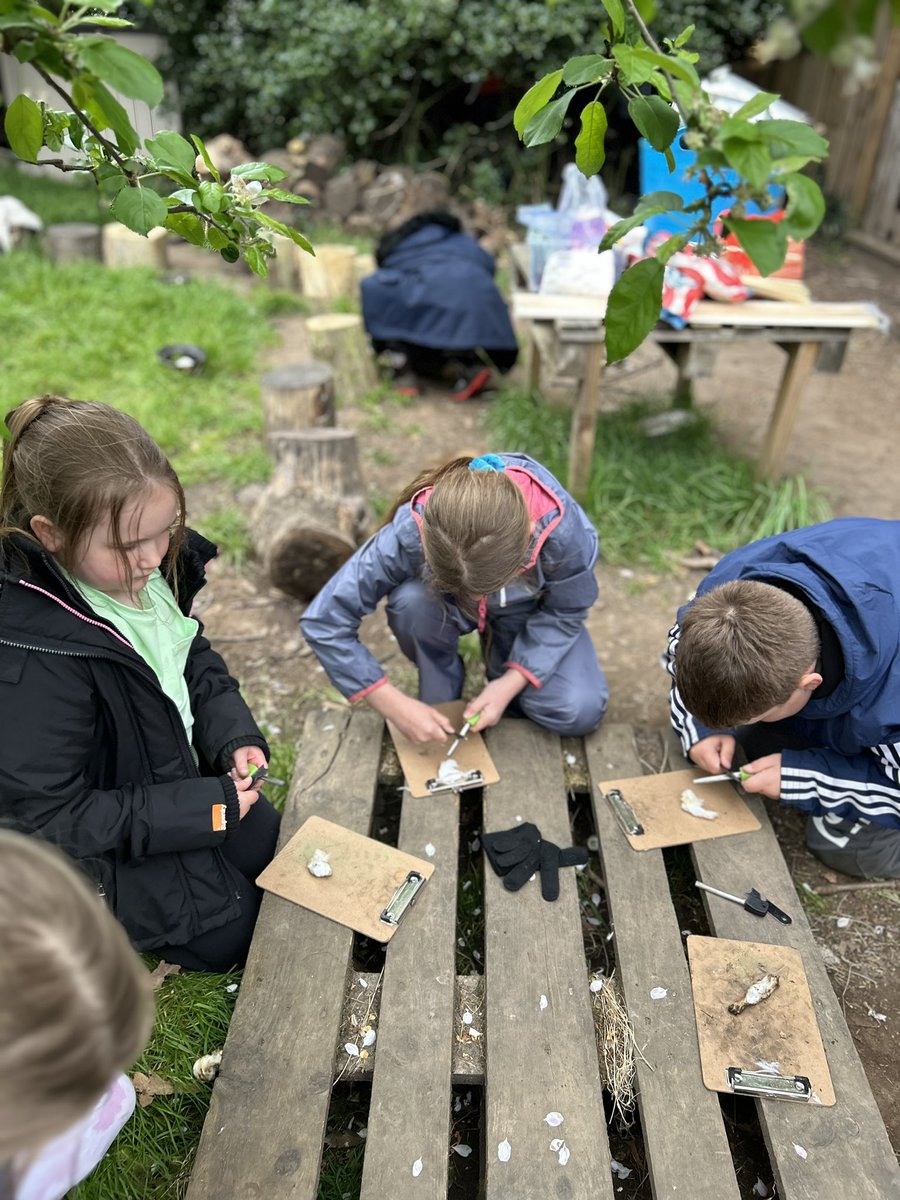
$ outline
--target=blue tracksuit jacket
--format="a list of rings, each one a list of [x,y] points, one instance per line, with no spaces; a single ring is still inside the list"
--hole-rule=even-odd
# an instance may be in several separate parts
[[[777,584],[783,581],[801,590],[835,632],[844,658],[845,676],[829,696],[811,700],[786,723],[814,748],[782,751],[781,802],[812,813],[864,819],[900,829],[900,522],[848,517],[761,540],[725,556],[697,588],[698,596],[725,582],[741,579]],[[671,719],[685,750],[710,733],[684,707],[675,682],[670,693]],[[681,627],[677,623],[670,632],[666,666],[677,682],[677,650]],[[678,613],[679,622],[689,604]]]

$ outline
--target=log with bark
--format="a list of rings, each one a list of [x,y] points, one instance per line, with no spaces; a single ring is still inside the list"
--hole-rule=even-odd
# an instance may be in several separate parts
[[[339,402],[346,404],[357,404],[365,394],[377,387],[378,379],[374,356],[360,316],[355,314],[331,314],[313,316],[306,321],[306,328],[313,359],[329,364],[334,373],[336,394]]]
[[[333,371],[326,364],[313,361],[285,365],[262,376],[261,391],[265,430],[268,435],[281,432],[319,427],[332,427],[335,423],[335,396]]]

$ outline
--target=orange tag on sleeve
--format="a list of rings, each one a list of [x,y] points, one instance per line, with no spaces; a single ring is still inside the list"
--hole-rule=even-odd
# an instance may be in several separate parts
[[[225,831],[226,827],[226,806],[223,802],[222,804],[214,804],[212,807],[212,825],[213,831],[218,832]]]

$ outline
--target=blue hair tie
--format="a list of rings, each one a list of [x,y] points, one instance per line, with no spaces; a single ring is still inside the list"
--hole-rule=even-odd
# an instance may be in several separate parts
[[[505,468],[505,464],[502,458],[496,454],[487,454],[472,459],[468,465],[470,470],[477,471],[503,471]]]

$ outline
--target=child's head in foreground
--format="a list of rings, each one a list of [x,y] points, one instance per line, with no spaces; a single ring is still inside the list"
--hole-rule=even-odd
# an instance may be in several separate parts
[[[0,1166],[34,1151],[87,1114],[119,1072],[131,1066],[144,1048],[152,1023],[152,1000],[149,974],[99,895],[61,852],[36,838],[0,829],[0,1063]]]
[[[749,580],[727,582],[697,597],[680,622],[681,631],[676,654],[677,687],[684,705],[699,721],[713,729],[729,729],[752,722],[781,720],[800,711],[823,678],[815,671],[820,645],[815,621],[804,603],[776,586]]]
[[[134,419],[111,406],[47,395],[24,402],[5,416],[11,437],[4,447],[2,489],[0,493],[0,531],[19,530],[36,539],[75,578],[127,603],[132,601],[170,547],[177,551],[184,528],[184,496],[180,483],[161,449]]]

